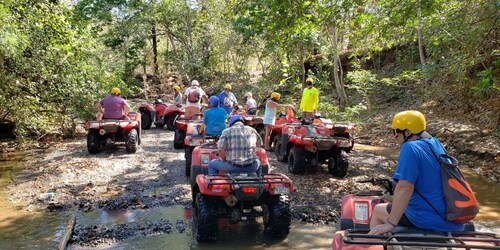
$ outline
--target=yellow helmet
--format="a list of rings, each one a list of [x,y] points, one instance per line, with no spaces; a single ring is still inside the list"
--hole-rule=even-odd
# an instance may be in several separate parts
[[[230,84],[226,84],[224,89],[227,90],[232,90],[232,86]]]
[[[271,98],[273,98],[277,100],[279,100],[281,95],[277,92],[273,92],[272,94],[271,92]]]
[[[119,95],[121,94],[121,90],[119,88],[115,87],[113,87],[110,92],[112,95]]]
[[[308,82],[313,83],[313,79],[309,77],[309,78],[306,79],[306,83],[310,83]]]
[[[409,110],[407,111],[399,112],[394,116],[391,127],[392,129],[401,130],[408,130],[413,134],[418,134],[422,132],[426,129],[426,121],[424,116],[421,112],[413,110]]]
[[[177,85],[176,85],[172,88],[175,90],[179,91],[180,89],[181,88]]]

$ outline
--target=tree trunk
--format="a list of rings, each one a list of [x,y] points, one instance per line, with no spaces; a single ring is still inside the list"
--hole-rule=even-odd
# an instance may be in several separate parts
[[[421,8],[421,0],[417,0],[418,5],[417,8],[417,12],[418,24],[417,29],[418,43],[418,47],[421,65],[422,65],[422,69],[425,65],[425,57],[423,45],[422,28]]]
[[[152,28],[152,39],[153,55],[154,73],[157,77],[158,75],[158,53],[157,42],[156,25],[157,24],[153,23]]]
[[[258,51],[258,46],[255,46],[255,53],[257,57],[258,62],[262,69],[262,75],[265,79],[266,75],[267,75],[265,66],[264,66],[262,61],[261,56]]]
[[[333,78],[339,100],[339,104],[342,110],[347,104],[347,97],[339,76],[339,60],[337,44],[337,31],[336,24],[334,24],[332,29],[333,37],[332,41],[333,53],[334,53],[333,57],[334,63]]]
[[[304,51],[304,47],[303,43],[301,43],[300,52],[301,60],[302,76],[302,86],[301,90],[303,90],[305,87],[305,77],[306,73],[305,66]]]

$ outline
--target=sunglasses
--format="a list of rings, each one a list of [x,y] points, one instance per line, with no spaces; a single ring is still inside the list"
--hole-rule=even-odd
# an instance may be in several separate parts
[[[391,129],[394,137],[397,137],[399,133],[400,134],[403,134],[404,130],[396,129]]]

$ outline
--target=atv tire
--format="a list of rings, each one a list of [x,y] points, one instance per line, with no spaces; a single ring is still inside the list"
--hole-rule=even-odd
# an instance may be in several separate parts
[[[137,152],[138,142],[138,134],[136,129],[132,129],[127,136],[126,149],[127,153],[135,153]]]
[[[271,239],[280,239],[285,237],[289,234],[291,222],[291,216],[290,205],[287,200],[286,196],[270,196],[263,207],[263,219],[265,232],[267,236]]]
[[[206,196],[197,192],[195,200],[195,208],[196,212],[194,221],[196,230],[196,237],[197,241],[202,242],[209,242],[217,240],[218,236],[217,211],[217,202],[214,197]]]
[[[151,128],[152,124],[151,115],[151,113],[147,112],[141,112],[141,128],[146,130]]]
[[[91,154],[95,154],[99,153],[100,149],[100,134],[96,131],[89,131],[88,135],[87,136],[87,148],[89,153]]]
[[[275,136],[273,140],[273,143],[276,156],[277,160],[283,162],[287,162],[288,159],[286,149],[286,147],[284,151],[286,152],[283,154],[281,154],[282,148],[283,147],[282,143],[281,136]]]
[[[304,157],[303,148],[295,146],[290,150],[288,158],[288,169],[290,173],[295,174],[302,174],[305,172],[306,168],[306,162]]]
[[[348,161],[347,153],[345,151],[341,150],[339,155],[337,155],[334,157],[329,159],[328,168],[329,173],[334,176],[337,177],[343,177],[347,174],[348,166],[349,166]]]
[[[176,129],[174,135],[174,139],[173,143],[174,149],[182,149],[185,147],[184,140],[186,135],[185,131],[178,129]]]
[[[191,169],[192,157],[192,153],[194,149],[194,147],[190,146],[186,146],[185,149],[185,174],[188,178],[190,175]]]
[[[174,114],[164,117],[166,125],[168,130],[173,131],[176,129],[175,122],[178,115],[175,112]]]

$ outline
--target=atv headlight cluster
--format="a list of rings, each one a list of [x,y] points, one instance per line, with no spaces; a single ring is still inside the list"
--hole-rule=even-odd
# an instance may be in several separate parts
[[[100,124],[95,122],[91,122],[89,125],[89,128],[94,129],[98,129],[100,126]]]
[[[290,192],[289,193],[289,188],[288,188],[284,186],[274,186],[273,189],[274,194],[289,194]]]

